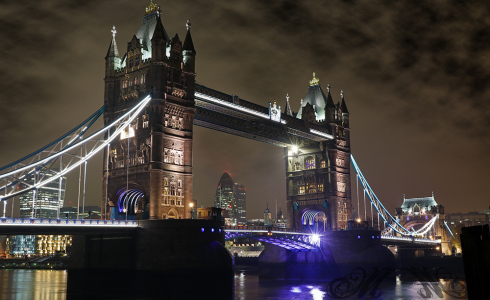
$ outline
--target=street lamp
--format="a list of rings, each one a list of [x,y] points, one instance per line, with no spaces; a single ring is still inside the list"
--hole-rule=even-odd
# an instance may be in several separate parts
[[[189,203],[190,210],[189,211],[191,214],[191,218],[192,220],[192,215],[194,203],[192,202]]]

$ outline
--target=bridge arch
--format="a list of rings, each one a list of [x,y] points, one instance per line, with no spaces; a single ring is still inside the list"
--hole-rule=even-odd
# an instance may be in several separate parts
[[[141,218],[146,220],[147,216],[147,205],[148,201],[144,190],[141,186],[133,183],[127,186],[123,186],[116,190],[112,198],[114,205],[116,209],[116,213],[120,215],[125,215],[132,216],[136,217],[137,214],[142,213]]]
[[[172,208],[166,213],[163,213],[162,215],[162,219],[182,219],[182,215],[180,215],[176,209]]]
[[[324,231],[329,228],[328,224],[328,220],[327,213],[324,209],[318,208],[308,208],[304,210],[303,211],[301,215],[301,223],[304,228],[316,229],[314,230],[316,231]]]

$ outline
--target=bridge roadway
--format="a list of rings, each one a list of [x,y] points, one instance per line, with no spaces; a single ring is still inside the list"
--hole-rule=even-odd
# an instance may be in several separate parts
[[[127,233],[134,231],[138,228],[138,222],[134,220],[98,220],[76,219],[47,219],[15,218],[0,218],[0,235],[27,234],[66,234],[70,235],[106,233]],[[283,228],[271,228],[259,226],[225,226],[225,237],[227,240],[248,237],[280,246],[289,250],[308,251],[318,248],[321,238],[321,234],[310,232],[305,232]],[[385,235],[373,235],[372,239],[380,238],[382,244],[387,245],[436,245],[441,244],[441,240],[435,240],[412,237],[405,237]]]
[[[108,233],[114,234],[134,232],[138,228],[137,221],[131,220],[110,220],[66,219],[47,219],[15,218],[0,218],[0,235],[13,235],[17,234],[30,235],[43,235],[47,234],[60,235],[76,235]]]
[[[300,250],[309,250],[317,247],[321,238],[321,234],[296,231],[290,229],[274,228],[275,229],[256,226],[225,226],[225,236],[226,240],[243,237],[248,237],[278,245],[284,247],[285,242],[284,238],[292,242],[291,250],[297,249]],[[372,235],[371,239],[381,239],[381,244],[386,245],[417,245],[421,246],[426,245],[430,246],[441,245],[441,239],[436,240],[413,237],[408,237],[385,235]],[[281,236],[285,237],[278,242],[273,240]],[[301,244],[308,244],[302,248],[301,249]],[[358,239],[362,238],[359,234]]]

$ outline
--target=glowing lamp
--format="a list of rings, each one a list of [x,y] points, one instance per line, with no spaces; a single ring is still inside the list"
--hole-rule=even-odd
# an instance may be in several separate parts
[[[315,243],[319,242],[320,238],[320,236],[316,234],[312,235],[312,242]]]
[[[298,146],[294,145],[292,147],[292,151],[293,153],[297,153],[299,149],[298,150]]]

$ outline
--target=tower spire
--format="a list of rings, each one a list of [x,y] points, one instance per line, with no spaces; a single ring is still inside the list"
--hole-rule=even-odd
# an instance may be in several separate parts
[[[190,31],[191,25],[191,23],[189,19],[188,19],[186,23],[187,34],[186,35],[183,46],[183,51],[189,51],[193,53],[195,53],[196,52],[194,47]]]
[[[145,15],[151,14],[152,13],[156,11],[159,15],[161,11],[159,6],[153,3],[153,1],[151,0],[150,3],[150,5],[146,7],[145,11]]]
[[[111,57],[119,57],[118,49],[117,46],[115,38],[117,32],[115,27],[114,25],[111,31],[112,35],[112,38],[110,46],[107,53],[106,58]]]
[[[340,94],[341,96],[341,107],[342,113],[349,113],[345,102],[344,97],[343,91],[342,89]]]
[[[317,77],[316,79],[315,72],[313,72],[313,79],[309,81],[310,86],[318,85],[319,84],[319,80]]]
[[[288,94],[286,96],[286,101],[285,114],[291,116],[293,116],[292,111],[290,107],[289,98],[290,98]]]

